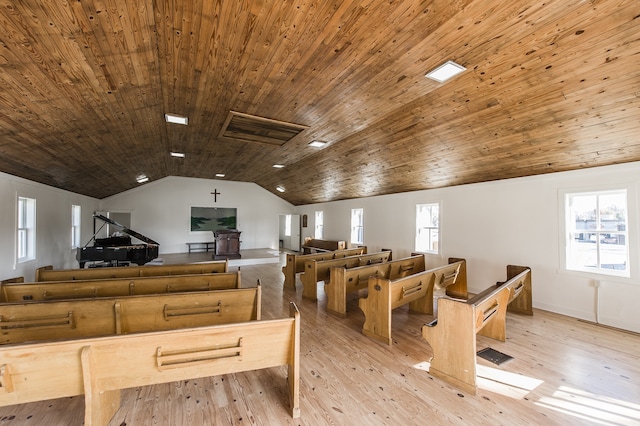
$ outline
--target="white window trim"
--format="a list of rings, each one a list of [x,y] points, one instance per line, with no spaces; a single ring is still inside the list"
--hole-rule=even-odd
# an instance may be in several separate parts
[[[414,241],[414,248],[416,252],[428,254],[432,254],[439,255],[442,251],[442,232],[441,228],[442,208],[442,201],[433,201],[431,202],[426,202],[416,203],[414,221],[415,230]],[[418,206],[423,205],[438,205],[438,247],[436,251],[431,250],[423,251],[418,250],[417,246],[418,232],[418,226],[417,222],[418,216]]]
[[[314,214],[314,238],[317,239],[323,239],[324,227],[324,211],[315,211]],[[320,216],[322,220],[318,223],[318,216]],[[321,231],[318,236],[318,230],[319,226]]]
[[[81,227],[82,221],[81,215],[82,209],[80,205],[73,204],[71,207],[71,248],[75,249],[81,246]],[[77,211],[77,224],[75,223],[76,215],[76,209]]]
[[[16,199],[16,256],[16,261],[18,264],[36,260],[36,250],[37,214],[36,199],[24,196],[18,196]],[[27,209],[31,204],[33,217],[31,219],[32,223],[30,227],[22,228],[20,227],[21,221],[20,214],[20,208],[19,204],[21,199],[27,200]],[[28,253],[24,257],[20,257],[20,229],[27,229],[27,249]]]
[[[350,243],[353,244],[363,245],[364,243],[364,208],[352,208],[350,211]],[[361,211],[361,218],[362,220],[360,225],[359,225],[362,229],[362,241],[354,241],[353,236],[354,225],[353,221],[354,211],[358,211],[357,210]]]
[[[558,190],[558,228],[559,232],[558,245],[559,261],[558,270],[570,275],[590,279],[624,283],[637,285],[639,276],[638,271],[638,252],[639,248],[638,239],[638,230],[640,223],[638,216],[638,192],[637,185],[633,182],[626,181],[618,183],[612,183],[604,185],[593,185],[577,187],[562,188]],[[617,275],[613,275],[596,272],[580,271],[567,268],[567,247],[569,231],[566,226],[568,212],[565,201],[568,194],[612,191],[626,189],[627,193],[627,226],[629,269],[629,277]]]

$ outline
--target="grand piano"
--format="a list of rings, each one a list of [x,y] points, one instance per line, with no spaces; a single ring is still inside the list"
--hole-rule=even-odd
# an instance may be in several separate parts
[[[93,214],[95,226],[95,218],[105,222],[84,247],[77,248],[76,259],[78,260],[80,268],[84,268],[85,263],[90,262],[101,262],[100,266],[114,266],[127,265],[131,262],[141,266],[158,257],[159,244],[149,238],[129,229],[107,217],[99,214]],[[128,235],[117,236],[113,236],[105,238],[96,238],[96,236],[106,224],[121,228],[121,232]],[[138,244],[133,244],[131,240],[132,236],[143,243]],[[88,246],[93,240],[94,246]]]

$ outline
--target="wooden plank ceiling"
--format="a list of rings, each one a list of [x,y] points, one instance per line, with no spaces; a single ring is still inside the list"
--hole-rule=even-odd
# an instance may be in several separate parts
[[[215,179],[219,172],[228,180],[253,182],[297,205],[525,176],[640,160],[640,3],[636,0],[394,0],[296,0],[135,0],[20,1],[2,0],[0,12],[0,171],[100,199],[136,187],[136,175],[147,174],[151,182],[172,175]],[[222,129],[232,111],[299,126],[302,130],[284,143],[264,143],[226,137]],[[424,77],[425,73],[449,59],[466,67],[468,71],[443,84]],[[164,123],[165,112],[188,116],[188,126]],[[308,146],[313,140],[328,142],[323,149]],[[262,128],[260,137],[280,137]],[[186,158],[171,158],[170,151],[183,152]],[[276,193],[278,184],[287,190]]]

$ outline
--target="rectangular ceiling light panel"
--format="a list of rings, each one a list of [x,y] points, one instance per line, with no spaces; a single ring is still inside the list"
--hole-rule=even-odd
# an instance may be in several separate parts
[[[466,70],[466,68],[452,61],[448,61],[441,65],[425,75],[425,76],[441,83],[446,81],[462,72]]]
[[[171,123],[185,125],[189,124],[188,123],[188,117],[176,115],[177,114],[167,114],[169,113],[165,114],[165,118],[166,122]]]

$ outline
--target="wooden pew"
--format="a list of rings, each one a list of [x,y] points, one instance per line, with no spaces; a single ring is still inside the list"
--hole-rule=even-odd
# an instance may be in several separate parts
[[[12,283],[23,283],[24,281],[24,277],[20,276],[21,277],[15,277],[7,279],[2,280],[0,281],[0,285],[2,285]]]
[[[302,246],[303,254],[307,254],[324,252],[331,251],[342,250],[346,249],[346,241],[328,240],[323,240],[306,237]]]
[[[288,367],[288,381],[290,413],[293,418],[300,417],[299,390],[300,315],[296,306],[291,303],[290,318],[246,322],[193,328],[51,342],[38,342],[0,347],[0,406],[4,406],[85,394],[85,426],[105,426],[119,408],[121,389],[269,368],[284,365]]]
[[[32,341],[56,340],[136,333],[142,332],[233,323],[260,319],[261,311],[261,286],[254,288],[130,296],[22,303],[0,304],[0,345]]]
[[[210,273],[228,272],[228,260],[203,263],[190,264],[155,265],[141,266],[113,267],[96,268],[68,269],[55,270],[51,265],[42,267],[36,269],[35,277],[35,281],[57,281],[80,280],[152,276],[197,274]]]
[[[521,287],[513,290],[511,293],[507,311],[510,312],[527,315],[533,315],[532,300],[532,281],[530,268],[525,266],[509,265],[507,267],[507,282],[524,271],[529,270],[528,278],[521,282]],[[501,285],[503,283],[498,281],[497,285]]]
[[[350,256],[366,254],[366,247],[361,247],[352,249],[338,250],[330,252],[309,254],[305,255],[293,254],[287,254],[286,259],[286,264],[281,268],[284,275],[284,287],[288,287],[295,288],[296,280],[296,274],[304,271],[305,261],[310,259],[319,260],[326,260]]]
[[[347,294],[356,292],[366,288],[369,276],[377,276],[395,279],[425,270],[425,257],[421,253],[410,257],[378,264],[368,265],[350,268],[340,267],[332,267],[330,271],[330,279],[328,283],[325,283],[324,289],[327,296],[327,310],[332,313],[342,316],[346,316],[346,304]]]
[[[530,286],[531,276],[530,269],[524,267],[521,272],[505,282],[489,288],[466,301],[443,297],[438,300],[438,319],[422,327],[422,335],[432,347],[433,355],[430,364],[429,373],[444,380],[461,389],[473,394],[477,393],[476,376],[476,334],[502,341],[506,340],[506,313],[509,300],[514,301],[525,294],[524,288]]]
[[[240,271],[223,273],[184,275],[91,280],[51,281],[27,283],[8,283],[0,286],[0,303],[84,298],[107,297],[113,297],[130,295],[151,294],[222,289],[241,288],[241,278]]]
[[[303,284],[303,297],[308,298],[313,300],[317,300],[317,281],[323,281],[327,284],[330,278],[330,271],[332,267],[341,267],[349,269],[355,267],[383,263],[391,260],[392,255],[392,251],[385,251],[376,253],[325,260],[320,260],[310,259],[305,261],[304,271],[300,277]]]
[[[392,279],[375,276],[370,276],[368,280],[368,297],[359,299],[359,307],[364,312],[365,320],[362,331],[365,335],[391,345],[392,311],[398,307],[409,304],[409,312],[433,315],[433,291],[436,283],[442,288],[456,284],[460,270],[465,266],[466,262],[462,260],[447,265],[420,272],[396,279]]]
[[[451,264],[462,261],[463,263],[460,268],[455,283],[446,282],[446,286],[444,283],[440,283],[436,280],[434,289],[440,290],[444,289],[447,296],[457,298],[468,299],[467,279],[466,260],[465,258],[450,257],[447,264]]]

